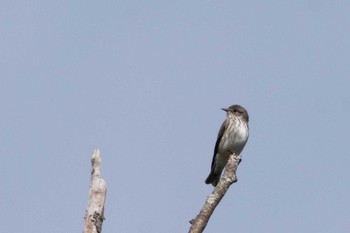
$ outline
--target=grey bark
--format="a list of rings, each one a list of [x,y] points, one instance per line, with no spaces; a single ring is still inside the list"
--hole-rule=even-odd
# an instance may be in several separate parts
[[[89,197],[88,204],[84,218],[85,220],[83,233],[102,233],[102,224],[104,220],[104,206],[106,198],[106,191],[107,193],[106,183],[101,177],[101,159],[100,152],[97,148],[93,153],[91,161],[92,165],[91,178],[91,182],[89,192]]]
[[[220,202],[223,197],[226,193],[231,185],[232,184],[238,181],[236,174],[237,168],[241,159],[241,155],[231,154],[229,157],[228,162],[224,171],[224,173],[220,180],[218,184],[213,191],[207,198],[204,205],[201,210],[199,214],[198,214],[195,219],[190,220],[191,226],[189,230],[189,233],[199,233],[203,232],[210,218],[216,207]]]

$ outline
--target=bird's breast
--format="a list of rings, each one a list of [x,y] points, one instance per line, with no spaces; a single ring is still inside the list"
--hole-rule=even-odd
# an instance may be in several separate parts
[[[247,141],[249,134],[248,128],[247,124],[243,123],[239,121],[236,121],[230,125],[223,136],[224,138],[223,143],[222,150],[221,152],[225,153],[229,153],[233,152],[236,153],[241,153]]]

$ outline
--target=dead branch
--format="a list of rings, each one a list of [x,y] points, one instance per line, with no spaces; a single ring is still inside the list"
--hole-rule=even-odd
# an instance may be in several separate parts
[[[223,197],[226,193],[230,186],[232,184],[238,181],[236,174],[237,168],[241,159],[241,155],[231,154],[229,157],[224,173],[220,180],[218,184],[213,191],[207,198],[204,205],[201,210],[199,214],[195,218],[190,221],[191,225],[189,233],[199,233],[203,232],[210,218],[216,207],[220,202]]]
[[[100,152],[97,148],[93,154],[91,159],[92,167],[91,178],[91,182],[89,191],[89,195],[88,206],[84,218],[85,220],[83,233],[102,233],[102,224],[104,220],[104,205],[106,198],[106,193],[107,191],[106,186],[106,182],[100,177],[101,171],[101,159]]]

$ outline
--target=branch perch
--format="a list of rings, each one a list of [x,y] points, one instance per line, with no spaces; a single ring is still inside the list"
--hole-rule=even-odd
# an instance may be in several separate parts
[[[199,233],[203,232],[210,218],[216,207],[220,202],[223,197],[226,193],[230,186],[232,184],[238,181],[236,174],[237,168],[241,160],[241,156],[233,153],[229,157],[228,162],[224,171],[224,173],[220,180],[218,184],[213,191],[207,198],[204,205],[201,210],[199,214],[195,218],[190,221],[191,225],[189,233]]]
[[[91,161],[92,165],[91,178],[91,182],[89,191],[89,195],[88,206],[84,218],[85,220],[83,233],[102,233],[102,224],[104,220],[104,205],[106,198],[106,191],[107,193],[106,182],[100,177],[101,171],[101,159],[100,152],[97,148],[93,153]]]

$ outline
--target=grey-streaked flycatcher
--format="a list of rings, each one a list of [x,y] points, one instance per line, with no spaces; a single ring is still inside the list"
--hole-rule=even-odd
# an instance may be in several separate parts
[[[246,109],[239,105],[233,105],[228,108],[221,109],[227,112],[227,118],[222,124],[218,134],[214,150],[213,160],[211,166],[211,171],[209,175],[205,181],[206,184],[211,184],[215,187],[218,183],[220,179],[223,170],[227,163],[229,155],[233,153],[240,154],[244,147],[248,139],[249,135],[249,129],[248,124],[249,118],[248,113]]]

